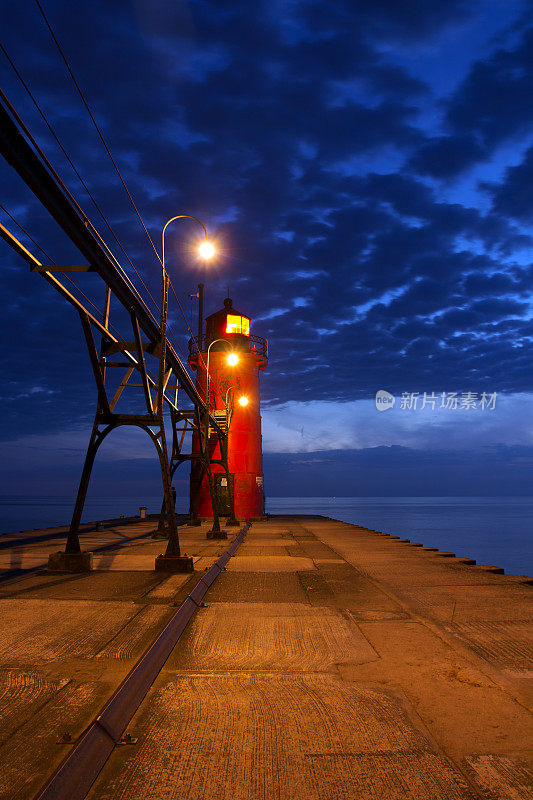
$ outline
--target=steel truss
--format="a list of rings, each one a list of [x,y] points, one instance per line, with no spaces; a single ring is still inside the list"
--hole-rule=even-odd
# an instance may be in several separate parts
[[[168,541],[165,557],[180,558],[180,551],[171,481],[178,466],[189,459],[198,459],[202,470],[210,474],[209,444],[201,434],[205,418],[221,442],[227,443],[227,432],[209,411],[176,351],[166,337],[166,318],[157,321],[135,288],[115,263],[89,226],[87,220],[68,196],[36,146],[32,146],[21,130],[23,126],[14,111],[0,100],[0,151],[87,261],[84,265],[44,265],[4,226],[0,224],[0,236],[38,273],[49,283],[78,311],[97,390],[97,406],[66,546],[65,553],[75,555],[81,553],[78,531],[93,466],[98,449],[110,432],[121,426],[137,426],[148,434],[155,446],[160,464],[164,496],[161,520],[165,518]],[[70,272],[96,273],[105,283],[105,298],[101,322],[56,276]],[[131,326],[131,341],[121,341],[113,332],[110,322],[111,299],[118,301],[128,314]],[[183,453],[185,434],[188,429],[197,429],[203,443],[200,454]],[[136,389],[136,413],[127,413],[116,408],[126,389]],[[109,373],[110,369],[120,369],[124,372],[111,398],[109,391]],[[169,459],[164,412],[166,408],[170,413],[172,447]],[[147,365],[147,357],[156,362],[157,378],[152,377]],[[163,307],[168,302],[168,275],[163,282]],[[188,409],[181,408],[178,400],[183,397]],[[128,392],[128,412],[133,401]],[[213,509],[216,497],[212,493]]]

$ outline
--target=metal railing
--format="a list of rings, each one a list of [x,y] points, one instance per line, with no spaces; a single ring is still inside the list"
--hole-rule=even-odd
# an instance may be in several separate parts
[[[237,351],[246,351],[254,353],[263,359],[268,359],[268,343],[265,338],[253,335],[246,336],[239,334],[235,334],[228,337],[228,341],[235,341]],[[189,347],[189,359],[195,359],[198,354],[198,341],[196,337],[189,339],[188,343]],[[205,334],[201,338],[201,352],[206,352],[209,342],[209,340]],[[216,345],[212,348],[212,352],[216,347]]]

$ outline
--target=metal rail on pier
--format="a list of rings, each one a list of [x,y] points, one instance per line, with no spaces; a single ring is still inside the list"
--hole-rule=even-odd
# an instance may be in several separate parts
[[[162,631],[153,642],[109,700],[101,712],[90,725],[69,754],[37,796],[35,800],[83,800],[117,744],[119,744],[126,728],[143,700],[189,622],[200,606],[202,599],[242,542],[251,524],[249,521],[241,530],[231,545],[197,583]]]

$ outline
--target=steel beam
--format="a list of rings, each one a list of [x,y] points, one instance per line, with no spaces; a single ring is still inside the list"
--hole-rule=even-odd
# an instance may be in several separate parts
[[[2,100],[0,100],[0,151],[6,160],[20,176],[86,259],[91,269],[98,273],[115,296],[128,311],[133,311],[138,320],[140,328],[154,345],[160,341],[160,327],[141,297],[104,250],[88,226],[87,221],[76,208],[43,161],[23,136]],[[169,363],[188,397],[205,412],[205,405],[183,363],[171,344],[167,340],[165,361]],[[42,273],[51,277],[50,273]]]

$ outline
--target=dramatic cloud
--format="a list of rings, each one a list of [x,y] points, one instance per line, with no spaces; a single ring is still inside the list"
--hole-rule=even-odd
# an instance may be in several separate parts
[[[279,420],[293,408],[309,422],[320,443],[329,440],[347,448],[371,446],[336,433],[348,404],[370,400],[376,391],[496,391],[501,395],[531,392],[531,228],[532,110],[528,100],[532,78],[533,32],[523,2],[511,0],[503,12],[488,0],[436,0],[430,3],[362,0],[329,4],[315,0],[248,4],[237,0],[76,4],[49,0],[46,11],[157,246],[162,225],[175,212],[199,216],[220,241],[222,256],[207,273],[186,252],[194,232],[184,224],[169,233],[169,269],[187,318],[190,313],[189,295],[201,279],[207,283],[207,312],[219,308],[228,286],[237,306],[256,320],[252,331],[269,339],[271,360],[262,382],[263,399]],[[2,41],[154,298],[153,304],[2,54],[4,91],[156,314],[160,289],[160,268],[34,3],[6,2]],[[3,439],[14,441],[28,435],[87,429],[96,400],[76,314],[5,246],[1,247],[3,313]],[[1,202],[47,253],[19,234],[42,261],[76,258],[75,252],[6,163],[0,164]],[[372,432],[372,443],[415,445],[420,430],[406,429],[400,419]],[[189,332],[175,305],[170,316],[179,346],[185,354]],[[450,434],[443,424],[423,441],[433,449]],[[100,305],[102,299],[88,275],[81,286]],[[1,222],[18,234],[12,219],[0,210]],[[489,444],[499,432],[486,428],[483,434]],[[508,420],[505,442],[516,442]]]
[[[510,217],[527,224],[530,230],[533,224],[533,194],[531,187],[533,183],[533,146],[526,153],[522,162],[517,166],[508,168],[501,183],[487,186],[488,190],[492,189],[494,210],[500,215]]]

